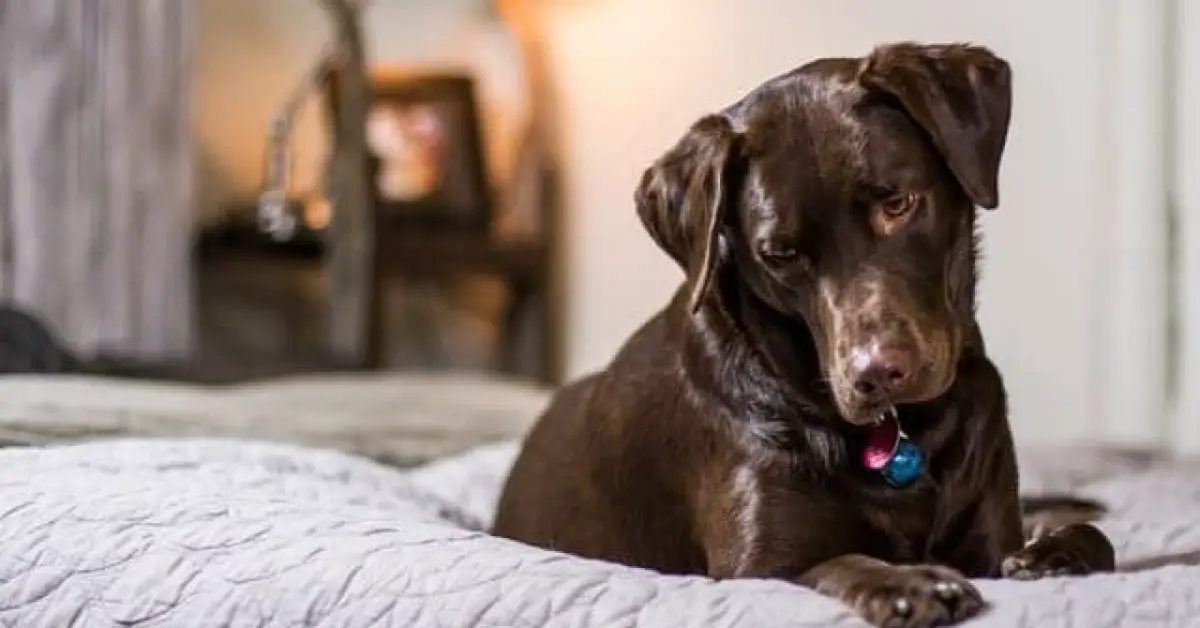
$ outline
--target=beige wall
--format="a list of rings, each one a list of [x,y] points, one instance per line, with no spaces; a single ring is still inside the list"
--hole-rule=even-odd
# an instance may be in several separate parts
[[[1136,241],[1114,251],[1113,216],[1143,201],[1120,186],[1130,176],[1143,176],[1135,163],[1116,161],[1140,135],[1113,136],[1114,107],[1124,120],[1146,120],[1160,112],[1120,100],[1136,90],[1119,87],[1114,74],[1147,69],[1116,62],[1114,5],[1136,13],[1139,3],[1025,0],[975,2],[847,0],[558,0],[542,4],[549,13],[553,74],[563,106],[568,204],[568,370],[574,375],[602,366],[628,334],[660,305],[679,280],[680,272],[645,237],[631,207],[632,188],[642,168],[675,140],[692,119],[732,101],[765,78],[819,55],[864,53],[875,42],[897,39],[972,40],[992,46],[1015,64],[1016,111],[1002,177],[1003,209],[986,217],[986,259],[981,316],[990,347],[1007,375],[1018,436],[1033,440],[1068,440],[1096,436],[1110,410],[1105,395],[1130,380],[1125,372],[1104,370],[1121,356],[1109,350],[1113,333],[1108,282],[1141,280],[1114,272],[1123,254],[1146,257]],[[272,11],[282,0],[204,0],[199,122],[215,191],[253,192],[263,133],[270,112],[323,41],[324,21],[314,2],[287,0],[288,13]],[[376,0],[368,30],[377,59],[444,60],[463,56],[463,31],[480,22],[475,0]],[[1126,346],[1140,346],[1145,325],[1135,309],[1124,324]],[[304,146],[318,143],[311,126],[300,135]]]

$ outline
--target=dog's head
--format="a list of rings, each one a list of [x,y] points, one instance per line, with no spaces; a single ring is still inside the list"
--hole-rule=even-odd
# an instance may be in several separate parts
[[[880,47],[863,59],[821,59],[768,82],[725,111],[698,120],[681,140],[646,171],[636,191],[637,212],[652,237],[688,274],[692,312],[711,301],[714,278],[722,265],[762,303],[782,314],[802,320],[812,332],[822,368],[843,418],[857,424],[872,422],[893,405],[926,401],[942,395],[952,385],[965,336],[974,320],[975,276],[975,207],[998,207],[997,179],[1010,119],[1011,90],[1009,65],[983,47],[963,45],[920,45],[905,43]]]

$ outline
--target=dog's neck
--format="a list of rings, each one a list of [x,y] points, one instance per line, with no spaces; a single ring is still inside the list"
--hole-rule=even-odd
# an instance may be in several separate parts
[[[676,299],[677,311],[683,315],[685,328],[692,328],[684,336],[685,350],[689,355],[689,376],[726,407],[736,424],[734,428],[743,432],[747,438],[771,449],[796,452],[803,449],[807,455],[793,457],[815,467],[808,471],[825,474],[843,466],[850,460],[849,427],[839,416],[824,378],[812,332],[806,325],[777,313],[734,281],[717,281],[719,287],[694,315],[687,312],[682,300]]]

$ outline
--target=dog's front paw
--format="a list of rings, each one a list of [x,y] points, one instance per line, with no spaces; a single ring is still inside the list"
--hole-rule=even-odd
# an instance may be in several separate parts
[[[985,604],[979,591],[957,571],[942,566],[894,566],[874,577],[861,579],[847,594],[845,600],[863,617],[873,625],[886,628],[912,628],[950,625],[972,617],[984,609]]]
[[[1077,524],[1064,527],[1043,537],[1034,540],[1024,548],[1006,557],[1001,564],[1002,577],[1020,580],[1033,580],[1045,577],[1072,576],[1100,572],[1110,572],[1115,570],[1115,551],[1110,541],[1094,526],[1087,524]]]

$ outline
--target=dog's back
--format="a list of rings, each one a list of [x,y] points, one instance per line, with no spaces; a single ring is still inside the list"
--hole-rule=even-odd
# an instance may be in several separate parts
[[[580,379],[559,390],[529,435],[509,476],[500,501],[493,531],[496,535],[581,556],[603,559],[670,572],[693,573],[704,571],[702,551],[694,539],[677,534],[689,521],[687,489],[677,470],[690,467],[680,460],[699,449],[697,439],[704,437],[703,429],[679,430],[675,423],[679,404],[685,403],[677,369],[669,361],[674,352],[662,350],[673,343],[666,319],[675,308],[669,307],[635,333],[605,370]]]
[[[594,503],[595,498],[589,484],[578,477],[585,472],[584,446],[589,440],[586,434],[588,426],[586,407],[600,377],[596,374],[579,380],[559,390],[528,436],[521,453],[511,471],[500,501],[494,528],[495,534],[540,546],[553,546],[558,523],[547,521],[546,512],[561,512],[561,506],[582,500]]]

